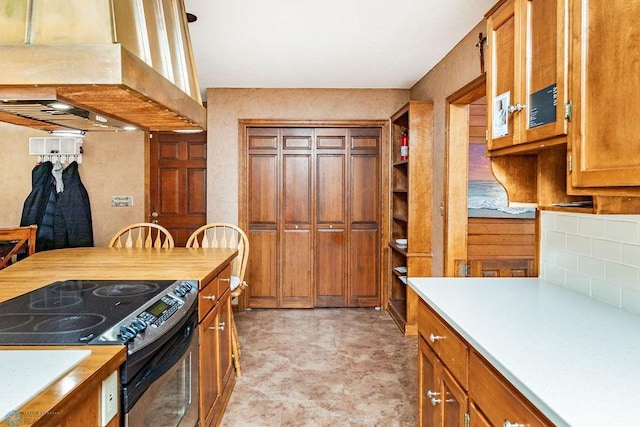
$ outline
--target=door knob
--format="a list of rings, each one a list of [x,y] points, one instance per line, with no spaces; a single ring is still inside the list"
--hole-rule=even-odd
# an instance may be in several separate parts
[[[151,213],[151,217],[154,218],[158,218],[159,215],[158,212],[155,211]],[[152,220],[151,222],[154,224],[158,224],[158,220],[156,219]]]

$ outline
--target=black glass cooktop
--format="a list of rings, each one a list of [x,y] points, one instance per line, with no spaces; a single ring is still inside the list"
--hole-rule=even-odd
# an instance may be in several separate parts
[[[132,313],[143,304],[173,284],[175,280],[149,281],[117,280],[70,280],[52,283],[42,288],[0,303],[0,345],[37,344],[83,344],[98,336]]]

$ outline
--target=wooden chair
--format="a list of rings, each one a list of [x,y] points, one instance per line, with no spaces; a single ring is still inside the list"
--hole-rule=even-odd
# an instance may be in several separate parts
[[[29,226],[12,228],[4,228],[0,229],[0,270],[8,267],[19,254],[29,256],[35,253],[37,224]]]
[[[169,231],[160,225],[151,223],[136,223],[123,228],[116,233],[111,240],[108,246],[115,248],[174,248],[174,243],[173,238]]]
[[[247,237],[243,230],[233,224],[223,223],[211,223],[203,226],[193,232],[186,242],[186,246],[196,248],[232,248],[238,250],[238,254],[232,262],[232,274],[230,282],[231,290],[231,298],[235,298],[240,296],[243,289],[248,286],[244,280],[249,252],[249,242]],[[236,324],[232,311],[231,315],[232,339],[232,353],[236,374],[239,378],[242,374],[239,358],[240,354],[240,347]]]

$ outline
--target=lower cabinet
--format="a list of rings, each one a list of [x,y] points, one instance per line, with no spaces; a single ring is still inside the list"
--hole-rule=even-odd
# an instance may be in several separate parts
[[[418,418],[420,426],[522,426],[553,426],[540,412],[439,316],[420,299],[418,310],[418,331],[419,335],[418,350]]]
[[[204,298],[206,304],[200,304],[199,309],[204,306],[211,308],[207,313],[199,313],[200,320],[199,329],[200,346],[199,351],[199,386],[200,393],[199,406],[200,422],[202,426],[218,425],[221,420],[229,398],[235,384],[233,369],[231,347],[231,304],[229,284],[231,270],[228,266],[215,278],[200,289],[200,298]]]

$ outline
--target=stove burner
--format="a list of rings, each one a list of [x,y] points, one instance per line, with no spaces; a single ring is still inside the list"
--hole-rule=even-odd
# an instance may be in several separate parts
[[[125,283],[119,283],[101,287],[93,291],[94,295],[102,297],[113,297],[136,296],[150,293],[158,289],[159,285],[155,283],[135,282],[127,282]]]
[[[105,316],[94,314],[72,315],[57,315],[49,318],[35,325],[34,331],[39,332],[45,332],[68,333],[81,331],[99,325],[105,321]]]
[[[59,293],[70,293],[86,291],[92,290],[96,288],[99,284],[93,282],[77,281],[69,281],[67,282],[62,282],[58,285],[52,287],[51,291]]]
[[[33,316],[26,314],[2,314],[0,317],[0,325],[2,325],[2,328],[0,328],[0,332],[7,331],[12,330],[10,329],[18,328],[29,323],[33,318]]]
[[[36,301],[30,304],[30,308],[38,310],[49,309],[54,309],[63,308],[75,305],[83,301],[82,297],[76,296],[54,296],[56,297],[47,298]]]

